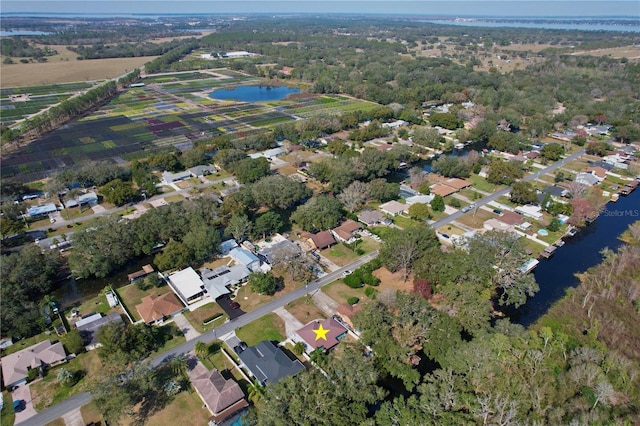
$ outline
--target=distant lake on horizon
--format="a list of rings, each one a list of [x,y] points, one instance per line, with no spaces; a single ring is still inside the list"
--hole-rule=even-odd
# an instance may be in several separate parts
[[[244,102],[259,102],[279,100],[283,99],[291,94],[299,93],[301,89],[291,88],[287,86],[240,86],[233,89],[225,90],[217,90],[210,93],[209,96],[214,99],[223,100],[236,100]]]
[[[7,31],[0,31],[0,37],[21,36],[33,36],[48,35],[52,33],[40,31],[24,30],[9,30]]]
[[[473,20],[465,21],[443,20],[428,20],[423,22],[438,24],[461,26],[497,28],[503,27],[514,28],[526,28],[543,29],[566,30],[599,31],[632,32],[640,32],[640,25],[622,25],[594,23],[587,21],[579,23],[528,22],[516,21],[512,22],[498,21]]]

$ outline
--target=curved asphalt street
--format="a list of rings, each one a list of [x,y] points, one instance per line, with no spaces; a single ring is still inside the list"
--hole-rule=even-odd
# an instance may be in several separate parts
[[[155,357],[150,360],[151,365],[155,367],[178,355],[192,351],[197,341],[202,341],[209,343],[226,334],[294,301],[321,288],[321,287],[341,278],[345,270],[354,270],[378,256],[378,251],[374,251],[339,269],[311,282],[304,287],[299,288],[276,299],[262,306],[199,336],[198,338],[190,340]],[[85,392],[71,397],[64,401],[39,413],[31,418],[19,423],[20,426],[42,426],[60,417],[70,411],[78,408],[90,402],[92,397]],[[536,179],[563,166],[586,153],[583,149],[557,162],[522,179],[528,182]],[[475,202],[475,206],[479,207],[493,201],[509,192],[511,187],[507,187]],[[447,217],[431,224],[432,229],[436,229],[453,221],[465,215],[461,210]]]

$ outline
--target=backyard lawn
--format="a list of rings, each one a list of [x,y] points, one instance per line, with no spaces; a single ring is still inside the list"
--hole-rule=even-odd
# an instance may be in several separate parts
[[[117,290],[121,302],[135,321],[138,321],[142,319],[136,309],[136,305],[140,304],[143,297],[151,295],[161,296],[162,295],[171,292],[170,287],[166,284],[160,287],[154,287],[145,291],[140,290],[135,284],[130,284]]]
[[[284,321],[274,313],[271,313],[235,330],[236,334],[240,340],[251,346],[255,345],[261,341],[266,340],[281,342],[285,340],[285,328]]]
[[[472,182],[473,187],[481,191],[492,193],[496,191],[499,187],[486,181],[486,179],[478,175],[472,175],[467,179]]]
[[[0,413],[0,425],[14,425],[15,415],[13,408],[13,403],[11,394],[6,390],[2,392],[2,395],[4,407]]]

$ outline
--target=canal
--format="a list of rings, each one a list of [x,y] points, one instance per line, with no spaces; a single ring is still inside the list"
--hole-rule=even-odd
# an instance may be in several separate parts
[[[591,224],[579,232],[572,238],[565,238],[566,244],[557,250],[551,259],[540,259],[540,263],[533,272],[541,290],[523,306],[515,310],[506,310],[512,321],[527,326],[531,325],[547,312],[551,305],[563,297],[568,288],[577,286],[580,282],[574,275],[600,263],[602,259],[601,251],[605,248],[615,250],[623,243],[617,238],[634,222],[640,220],[640,190],[636,190],[627,197],[622,197],[615,203],[608,203],[602,214]]]

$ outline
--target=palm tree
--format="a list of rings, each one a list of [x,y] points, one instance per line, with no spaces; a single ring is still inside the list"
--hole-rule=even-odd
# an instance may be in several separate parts
[[[248,399],[255,404],[264,396],[265,392],[265,388],[256,380],[255,380],[248,385]]]
[[[194,350],[197,356],[200,358],[207,356],[209,352],[209,348],[208,348],[207,344],[202,341],[197,341],[194,347]]]
[[[187,359],[184,355],[180,354],[170,360],[169,367],[173,374],[177,376],[179,375],[186,379],[186,372],[188,367],[188,363]]]
[[[312,351],[309,355],[310,355],[310,360],[314,363],[321,367],[327,363],[328,361],[328,357],[327,355],[322,348],[316,348],[316,349]]]
[[[301,356],[305,349],[305,347],[304,343],[300,342],[296,342],[294,346],[293,347],[293,351],[296,355]]]

